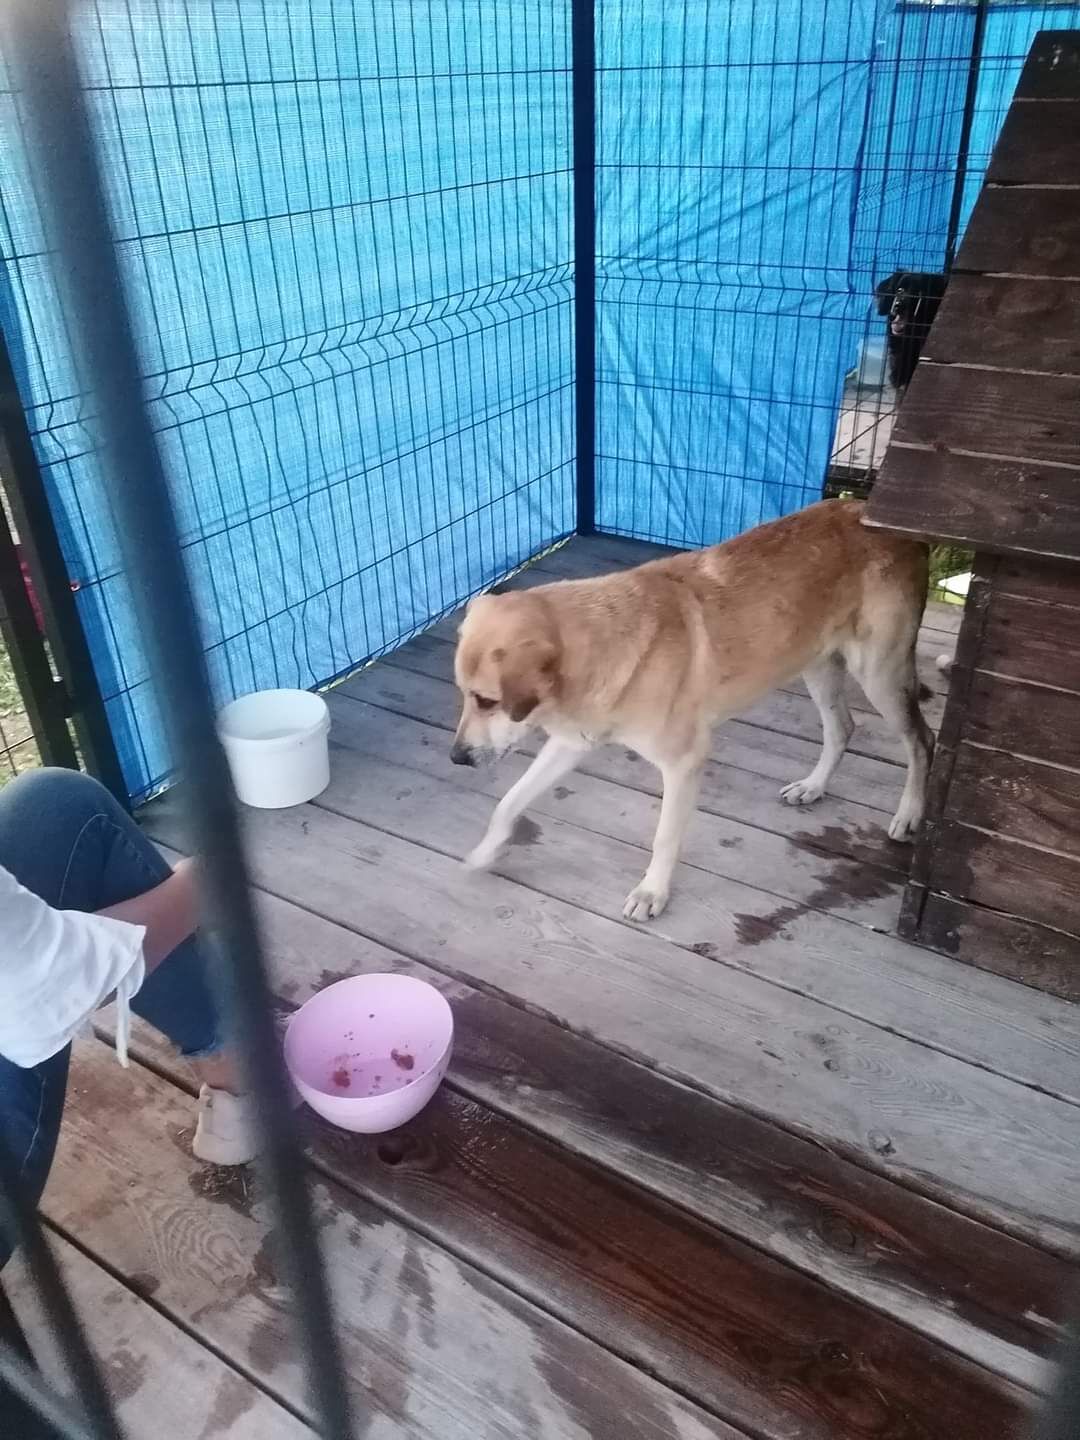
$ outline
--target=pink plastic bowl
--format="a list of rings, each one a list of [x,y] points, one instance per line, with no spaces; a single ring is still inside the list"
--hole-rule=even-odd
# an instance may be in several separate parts
[[[453,1017],[449,1004],[435,987],[411,977],[392,974],[364,974],[337,982],[312,997],[293,1015],[286,1033],[284,1054],[291,1077],[306,1102],[323,1118],[348,1131],[377,1135],[394,1129],[416,1116],[433,1097],[447,1070],[453,1043]]]

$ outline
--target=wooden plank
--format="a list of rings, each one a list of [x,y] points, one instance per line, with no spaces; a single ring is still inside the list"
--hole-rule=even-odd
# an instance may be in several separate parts
[[[920,363],[897,417],[892,447],[914,446],[933,451],[963,451],[984,456],[1015,457],[1026,464],[1053,464],[1073,466],[1072,484],[1076,487],[1080,465],[1080,376],[1040,375],[954,367]]]
[[[925,818],[915,841],[909,880],[897,926],[898,933],[906,939],[918,939],[919,920],[928,890],[928,878],[938,840],[938,827],[946,805],[956,752],[962,733],[974,663],[981,649],[983,631],[991,593],[991,583],[999,561],[980,553],[976,559],[962,627],[957,643],[950,679],[949,699],[939,734],[927,790]]]
[[[998,553],[1037,557],[1045,553],[1080,559],[1080,487],[1077,472],[1028,462],[891,446],[869,501],[868,516],[872,524],[918,537]],[[912,386],[923,369],[920,365]]]
[[[1080,860],[1080,774],[998,751],[964,745],[958,750],[949,793],[946,818],[1004,835],[1030,844],[1062,852]]]
[[[1080,935],[1080,861],[998,835],[985,833],[955,821],[942,823],[928,883],[931,889],[1075,935]]]
[[[1080,189],[995,188],[984,188],[974,210],[958,254],[956,268],[960,271],[1074,279],[1080,277]]]
[[[1071,98],[1042,101],[1038,103],[1014,103],[1010,108],[996,143],[986,177],[987,185],[1080,185],[1080,86]]]
[[[1003,596],[1012,596],[1057,607],[1080,608],[1080,569],[1074,563],[1006,557],[1000,563],[995,581],[995,594]]]
[[[1020,982],[1044,993],[1080,1002],[1080,939],[1016,917],[1006,915],[948,896],[927,894],[918,933],[919,943],[931,946],[968,965]]]
[[[729,738],[722,752],[727,763],[707,762],[703,775],[699,809],[756,825],[799,843],[899,871],[907,862],[907,849],[889,842],[884,826],[898,800],[903,772],[882,762],[847,756],[831,785],[831,794],[813,807],[787,807],[778,798],[778,784],[798,773],[802,761],[808,770],[818,751],[806,742],[777,735],[766,750]],[[403,716],[420,718],[449,734],[456,724],[457,694],[447,683],[381,663],[344,683],[337,692]],[[600,747],[589,755],[580,772],[652,794],[659,794],[659,777],[654,768],[620,747]],[[536,743],[521,746],[523,753],[535,753]],[[852,790],[864,799],[852,802]],[[754,764],[763,774],[744,768]],[[878,804],[866,804],[866,797],[872,797]]]
[[[691,826],[684,852],[684,862],[713,875],[741,881],[810,908],[830,910],[884,931],[892,928],[899,903],[902,878],[899,872],[848,860],[741,822],[701,811]],[[447,782],[451,777],[459,788],[497,799],[529,765],[530,757],[514,752],[495,768],[450,770],[446,734],[430,726],[340,694],[328,696],[335,743]],[[660,814],[658,794],[620,786],[579,771],[532,805],[529,812],[597,831],[637,847],[643,864]],[[341,768],[335,764],[335,782]]]
[[[678,874],[676,893],[668,909],[648,930],[687,949],[923,1043],[1080,1103],[1080,1019],[1069,1008],[1018,996],[1013,987],[992,982],[973,984],[971,978],[899,941],[717,875],[688,866]],[[462,856],[482,833],[492,806],[479,785],[464,788],[367,755],[339,767],[318,805],[416,843],[425,843],[453,856]],[[648,832],[630,845],[598,832],[598,816],[589,831],[567,823],[556,813],[574,797],[553,803],[542,825],[527,826],[528,843],[512,847],[496,872],[637,931],[639,927],[622,919],[622,900],[639,878],[648,857],[639,846],[649,840]],[[798,966],[792,966],[792,946],[798,947]]]
[[[977,672],[973,675],[963,737],[969,741],[1063,766],[1080,768],[1080,697],[1070,691],[1059,691],[1043,686],[1007,680]]]
[[[338,1332],[359,1415],[359,1433],[430,1440],[530,1440],[538,1434],[564,1440],[627,1435],[655,1440],[743,1440],[736,1432],[392,1217],[324,1178],[311,1185],[312,1200],[335,1305]],[[78,1054],[58,1156],[42,1206],[47,1218],[127,1280],[146,1273],[155,1277],[154,1307],[179,1320],[197,1339],[239,1362],[266,1388],[306,1414],[308,1404],[289,1296],[278,1281],[279,1243],[256,1175],[234,1171],[224,1189],[185,1152],[192,1099],[145,1069],[124,1073],[103,1047],[94,1042]]]
[[[1014,595],[998,594],[996,586],[991,602],[978,663],[978,669],[1014,679],[1029,681],[1080,694],[1080,607],[1051,606]]]
[[[923,630],[931,629],[957,635],[961,627],[965,609],[964,605],[931,600],[926,605],[923,622]]]
[[[251,862],[257,883],[463,981],[496,993],[726,1102],[737,1103],[989,1223],[1068,1255],[1080,1252],[1075,1196],[1080,1179],[1075,1107],[900,1038],[650,935],[526,889],[496,875],[463,875],[459,861],[311,807],[305,812],[255,812],[248,817]],[[181,833],[167,800],[147,813],[157,838],[174,844]]]
[[[564,546],[541,557],[536,566],[551,575],[563,578],[582,578],[626,569],[681,553],[678,548],[602,534],[586,537],[575,537]]]
[[[1075,99],[1080,93],[1080,48],[1076,32],[1047,29],[1037,34],[1023,68],[1016,92],[1016,100],[1036,100]]]
[[[194,1440],[314,1440],[315,1433],[240,1372],[204,1347],[65,1240],[54,1235],[50,1242],[73,1302],[83,1318],[120,1423],[130,1436],[157,1435]],[[51,1327],[44,1316],[30,1275],[17,1256],[4,1271],[4,1285],[43,1374],[60,1392],[67,1393],[66,1373]],[[154,1275],[137,1276],[140,1287],[151,1293],[158,1287]]]
[[[1022,279],[957,274],[952,280],[923,350],[922,363],[989,366],[1007,370],[1026,370],[1073,376],[1080,375],[1080,283],[1041,279]],[[1080,117],[1080,104],[1073,111]]]
[[[358,1139],[308,1117],[308,1151],[317,1169],[595,1340],[617,1335],[619,1354],[725,1419],[773,1438],[798,1433],[814,1437],[874,1434],[883,1420],[919,1420],[928,1436],[951,1415],[957,1436],[983,1434],[967,1427],[992,1410],[998,1422],[1030,1409],[1030,1397],[884,1316],[875,1316],[820,1283],[656,1199],[631,1180],[613,1175],[473,1100],[445,1090],[421,1118],[392,1137]],[[928,1372],[937,1376],[933,1395],[912,1380]]]
[[[274,988],[292,1006],[346,975],[379,969],[414,975],[440,988],[455,1008],[455,1050],[448,1082],[457,1090],[617,1174],[627,1175],[662,1199],[936,1339],[958,1353],[1030,1387],[1045,1383],[1045,1355],[1058,1333],[1064,1287],[1062,1262],[952,1212],[745,1113],[688,1089],[507,1003],[454,981],[285,901],[261,892],[256,896]],[[173,1076],[182,1070],[153,1032],[137,1021],[133,1049]]]
[[[761,1436],[874,1437],[890,1430],[955,1439],[1024,1433],[1032,1399],[885,1317],[872,1315],[819,1283],[649,1197],[636,1186],[603,1172],[472,1101],[447,1093],[393,1141],[347,1138],[325,1125],[316,1125],[311,1154],[334,1178],[430,1234],[592,1336],[617,1335],[620,1353],[712,1411]]]

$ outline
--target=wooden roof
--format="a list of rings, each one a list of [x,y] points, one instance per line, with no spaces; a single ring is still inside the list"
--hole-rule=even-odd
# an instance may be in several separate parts
[[[892,442],[868,505],[868,523],[1003,554],[1039,555],[1080,561],[1080,31],[1043,32],[1035,38],[938,316],[898,416]]]

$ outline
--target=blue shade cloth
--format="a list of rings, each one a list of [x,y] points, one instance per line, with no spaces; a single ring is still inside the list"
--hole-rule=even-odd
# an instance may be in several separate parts
[[[164,456],[218,702],[259,687],[322,685],[393,645],[574,528],[571,102],[569,4],[414,0],[100,0],[75,6],[78,48],[154,425]],[[97,463],[60,303],[46,257],[38,198],[8,85],[0,119],[3,210],[0,237],[0,313],[130,794],[141,799],[167,780],[171,765],[118,548],[107,479]]]
[[[845,373],[856,365],[864,340],[885,334],[873,307],[874,285],[896,269],[942,271],[975,29],[975,5],[861,0],[597,0],[598,134],[597,303],[597,521],[602,530],[684,546],[712,543],[819,498],[833,442]],[[973,127],[963,218],[970,212],[1024,59],[1037,30],[1078,24],[1080,5],[1015,6],[991,0]]]
[[[87,0],[76,7],[79,51],[153,418],[165,459],[218,702],[265,686],[325,684],[394,645],[575,527],[571,0]],[[718,540],[819,497],[845,379],[867,337],[884,333],[871,303],[875,283],[893,270],[943,268],[975,22],[975,4],[853,0],[597,0],[597,524],[610,532],[693,546]],[[130,793],[139,800],[167,781],[171,765],[119,552],[107,478],[99,468],[46,246],[14,96],[0,93],[0,315]],[[991,0],[963,203],[970,211],[1030,41],[1039,29],[1080,24],[1080,5],[1019,6]]]

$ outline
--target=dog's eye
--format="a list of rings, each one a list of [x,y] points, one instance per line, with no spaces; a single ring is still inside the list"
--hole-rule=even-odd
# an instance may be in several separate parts
[[[483,711],[481,712],[494,710],[498,702],[493,699],[474,694],[473,698],[478,710]]]

